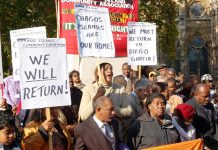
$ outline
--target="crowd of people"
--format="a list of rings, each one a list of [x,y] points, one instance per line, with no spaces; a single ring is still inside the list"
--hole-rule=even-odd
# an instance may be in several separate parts
[[[196,74],[191,74],[187,77],[182,73],[177,73],[175,69],[163,64],[157,66],[145,66],[141,72],[141,79],[138,78],[138,74],[126,62],[122,66],[122,74],[114,77],[113,74],[113,66],[109,63],[101,63],[94,72],[95,80],[89,85],[85,85],[80,78],[80,73],[76,70],[71,71],[69,75],[71,102],[70,106],[26,110],[22,110],[20,96],[19,81],[13,81],[13,75],[4,78],[4,92],[2,100],[0,102],[0,150],[49,150],[49,146],[56,150],[69,150],[73,149],[78,150],[135,150],[182,142],[201,138],[204,143],[204,149],[218,149],[217,141],[218,137],[216,130],[218,123],[218,94],[217,87],[214,83],[213,78],[210,74],[205,74],[200,77]],[[11,68],[8,72],[12,73]]]

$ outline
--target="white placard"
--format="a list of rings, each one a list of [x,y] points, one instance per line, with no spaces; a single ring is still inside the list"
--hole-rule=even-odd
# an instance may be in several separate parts
[[[41,26],[43,27],[26,28],[24,29],[14,30],[10,31],[11,47],[12,57],[13,73],[13,77],[14,81],[19,81],[20,79],[20,73],[19,68],[20,66],[19,61],[19,57],[18,50],[16,44],[16,40],[19,38],[46,38],[46,30],[45,26]]]
[[[78,44],[79,52],[81,57],[91,56],[98,57],[115,57],[115,51],[114,44],[111,27],[108,8],[99,7],[95,6],[90,6],[79,4],[75,4],[75,9],[76,27],[78,36]]]
[[[154,23],[138,22],[129,22],[128,25],[128,39],[127,43],[128,55],[128,63],[131,65],[157,65],[157,61],[156,42],[156,26]]]
[[[22,109],[29,109],[50,107],[71,105],[71,103],[69,83],[66,53],[66,48],[65,39],[45,38],[43,39],[18,39],[18,49],[20,56],[20,71],[21,79],[20,81],[21,91]]]

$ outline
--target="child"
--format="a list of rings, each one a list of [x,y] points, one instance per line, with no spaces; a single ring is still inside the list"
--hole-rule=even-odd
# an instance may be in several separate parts
[[[10,113],[6,111],[0,111],[0,150],[20,150],[20,146],[15,137],[15,120],[11,113]]]

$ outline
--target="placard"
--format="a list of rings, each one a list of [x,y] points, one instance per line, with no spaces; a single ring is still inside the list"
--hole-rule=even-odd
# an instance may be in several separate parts
[[[90,6],[79,4],[75,4],[75,11],[76,25],[78,36],[78,46],[81,58],[82,57],[90,56],[99,57],[114,57],[115,55],[115,50],[114,45],[111,28],[109,16],[108,8],[98,7],[94,6]]]
[[[20,81],[21,91],[22,109],[29,109],[60,106],[70,105],[71,103],[69,83],[68,74],[66,54],[66,48],[65,39],[45,38],[43,39],[18,39],[18,48],[20,56],[20,71],[21,79]]]
[[[26,28],[24,29],[14,30],[10,31],[11,47],[12,57],[13,73],[13,77],[14,81],[19,81],[20,79],[20,73],[19,68],[20,66],[19,61],[19,57],[18,50],[16,44],[17,44],[16,41],[18,38],[46,38],[46,30],[45,26],[41,26],[43,27]]]
[[[115,52],[117,57],[126,57],[127,55],[127,24],[129,21],[134,22],[134,21],[138,21],[138,0],[112,0],[114,1],[105,0],[58,0],[58,22],[59,36],[66,39],[66,43],[67,51],[68,54],[78,54],[78,52],[76,26],[74,14],[75,13],[74,4],[80,4],[91,5],[100,7],[104,7],[109,9],[109,14],[111,23],[111,27],[113,34],[114,43],[116,52]]]
[[[127,43],[128,53],[128,63],[131,65],[157,65],[157,61],[156,42],[156,26],[154,23],[138,22],[129,22],[128,25],[128,39]]]

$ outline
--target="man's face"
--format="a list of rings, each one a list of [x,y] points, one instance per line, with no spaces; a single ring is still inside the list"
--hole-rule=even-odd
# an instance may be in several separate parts
[[[209,88],[205,86],[206,87],[202,87],[201,92],[200,90],[197,94],[196,92],[196,96],[195,96],[199,103],[202,104],[207,104],[205,103],[209,102]]]
[[[168,79],[173,78],[175,78],[175,74],[176,75],[174,71],[169,70],[167,73],[167,77]]]
[[[138,95],[139,100],[145,100],[147,96],[148,97],[150,94],[150,88],[148,87],[146,88],[141,88],[137,93],[137,97]]]
[[[166,76],[167,68],[162,68],[158,70],[160,75]]]
[[[125,65],[122,67],[122,71],[124,75],[128,78],[130,77],[130,73],[131,67],[129,65]]]
[[[113,107],[112,101],[108,100],[107,100],[102,108],[101,107],[99,111],[100,115],[99,113],[100,117],[100,120],[103,122],[110,122],[112,118],[113,118],[115,114],[114,109],[114,105]]]
[[[4,144],[5,145],[10,145],[13,141],[15,138],[15,131],[14,130],[16,129],[12,128],[6,127],[0,130],[0,143]]]

